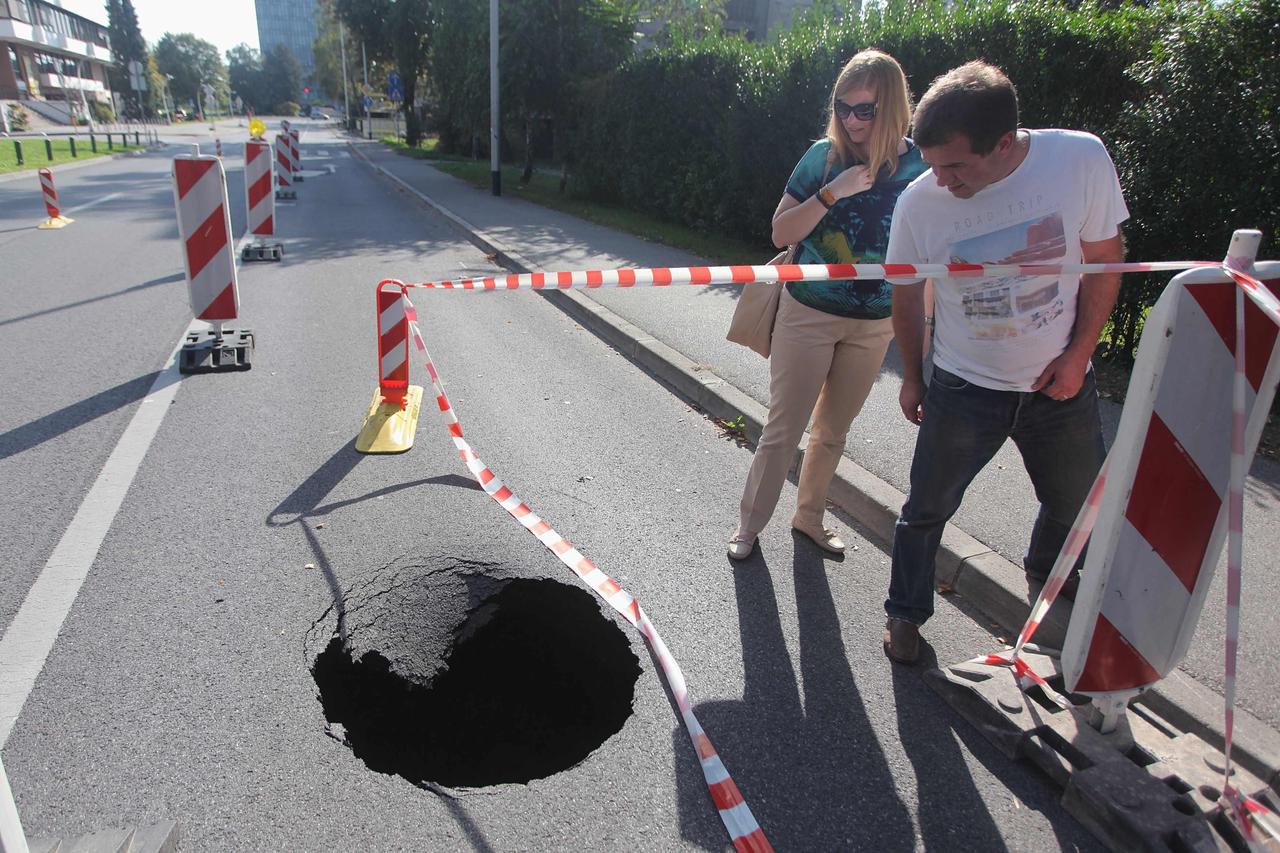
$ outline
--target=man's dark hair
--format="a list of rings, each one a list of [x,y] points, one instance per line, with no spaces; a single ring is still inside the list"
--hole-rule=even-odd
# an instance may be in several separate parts
[[[935,79],[916,107],[913,119],[913,139],[918,146],[928,148],[946,144],[959,133],[969,138],[972,151],[980,156],[990,153],[1003,135],[1018,128],[1018,106],[1015,86],[1000,69],[983,61],[972,61],[949,71]]]

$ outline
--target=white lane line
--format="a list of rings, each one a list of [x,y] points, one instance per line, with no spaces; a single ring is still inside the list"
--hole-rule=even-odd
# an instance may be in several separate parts
[[[63,210],[63,214],[77,213],[125,194],[122,192],[114,192],[82,204]]]
[[[181,385],[177,354],[186,338],[185,332],[124,432],[0,641],[0,750],[4,747],[51,651],[70,610],[155,435]],[[186,332],[207,328],[204,322],[192,320]]]

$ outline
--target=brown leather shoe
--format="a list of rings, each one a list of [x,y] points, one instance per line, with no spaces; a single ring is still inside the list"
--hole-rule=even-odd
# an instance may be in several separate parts
[[[886,629],[884,637],[884,647],[886,655],[892,660],[905,665],[911,665],[916,662],[919,652],[919,627],[908,621],[895,618],[888,618],[886,625]]]

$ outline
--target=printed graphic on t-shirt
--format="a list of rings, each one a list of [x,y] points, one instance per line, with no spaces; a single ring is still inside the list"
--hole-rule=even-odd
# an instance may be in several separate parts
[[[1054,276],[1008,277],[970,282],[956,280],[971,340],[997,340],[1013,338],[1046,327],[1064,313],[1064,306],[1059,289],[1059,279]],[[1066,241],[1061,213],[1051,214],[1003,228],[991,233],[958,241],[948,246],[951,263],[1021,264],[1030,263],[1061,263],[1065,257]]]

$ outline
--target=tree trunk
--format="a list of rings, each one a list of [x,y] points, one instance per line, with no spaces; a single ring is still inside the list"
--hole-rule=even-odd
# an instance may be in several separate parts
[[[403,104],[406,129],[406,144],[411,148],[418,147],[421,136],[420,124],[415,107],[415,98],[416,80],[414,75],[406,74],[403,79],[404,99]]]
[[[525,160],[524,169],[520,179],[521,185],[528,185],[532,179],[534,168],[533,141],[533,120],[530,116],[526,115],[525,120]]]

